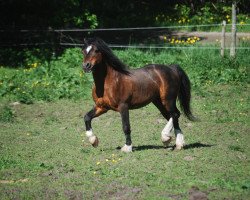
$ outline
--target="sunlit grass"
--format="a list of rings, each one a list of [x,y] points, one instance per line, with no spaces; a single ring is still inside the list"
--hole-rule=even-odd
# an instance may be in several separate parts
[[[0,113],[6,112],[6,105],[14,114],[11,121],[0,121],[1,130],[0,135],[1,139],[0,144],[0,199],[18,198],[33,199],[66,199],[70,198],[97,199],[114,199],[118,198],[131,199],[170,199],[174,196],[183,199],[189,199],[194,187],[211,199],[247,199],[249,194],[249,147],[248,142],[250,138],[247,132],[249,128],[249,101],[248,94],[249,86],[245,84],[240,86],[224,85],[208,86],[193,90],[192,108],[195,115],[199,118],[200,122],[190,122],[181,115],[180,124],[185,136],[186,148],[182,151],[172,151],[172,149],[164,149],[161,142],[160,134],[166,122],[157,109],[152,105],[130,112],[134,152],[127,154],[121,152],[118,147],[123,146],[125,139],[122,129],[120,115],[111,111],[93,120],[93,130],[100,140],[99,147],[93,148],[88,142],[85,136],[84,124],[82,116],[92,108],[93,103],[91,99],[74,101],[66,100],[61,100],[53,102],[36,102],[31,105],[19,104],[11,106],[7,98],[0,101]]]

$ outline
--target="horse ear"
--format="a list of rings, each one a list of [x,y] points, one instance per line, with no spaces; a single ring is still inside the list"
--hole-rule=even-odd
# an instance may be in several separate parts
[[[85,49],[88,45],[88,39],[86,38],[84,38],[82,49],[82,50],[84,53]]]

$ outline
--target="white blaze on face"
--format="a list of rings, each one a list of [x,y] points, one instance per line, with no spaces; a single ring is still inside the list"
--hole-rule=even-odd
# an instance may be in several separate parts
[[[86,48],[86,52],[87,54],[91,51],[92,47],[91,45]]]

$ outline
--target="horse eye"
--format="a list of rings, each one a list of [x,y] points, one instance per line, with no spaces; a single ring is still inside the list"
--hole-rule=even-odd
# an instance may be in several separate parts
[[[101,52],[97,49],[96,48],[95,53]]]

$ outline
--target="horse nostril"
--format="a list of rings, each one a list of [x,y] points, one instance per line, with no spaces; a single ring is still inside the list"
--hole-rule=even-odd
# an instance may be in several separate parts
[[[91,66],[91,64],[90,63],[86,63],[86,67],[88,70]]]

